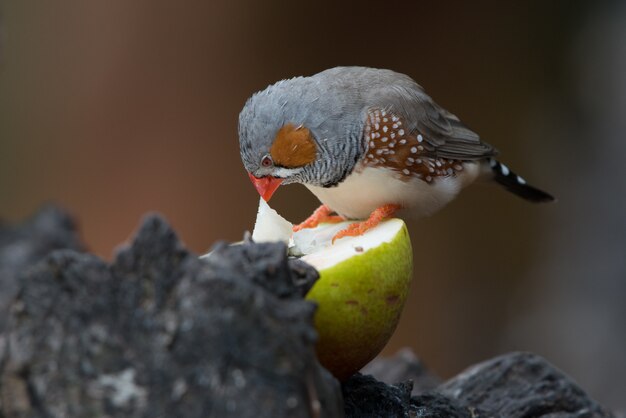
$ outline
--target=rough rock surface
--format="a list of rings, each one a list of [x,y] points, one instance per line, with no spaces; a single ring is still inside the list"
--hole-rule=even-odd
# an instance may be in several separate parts
[[[430,393],[413,397],[411,396],[412,382],[410,381],[393,385],[389,385],[379,381],[370,376],[356,374],[342,384],[346,417],[353,418],[396,417],[400,418],[421,417],[453,417],[472,418],[469,409],[452,399],[436,393]]]
[[[276,244],[217,245],[211,258],[202,261],[184,248],[168,225],[158,216],[147,217],[134,240],[109,264],[91,255],[78,252],[83,248],[70,218],[55,208],[46,208],[20,226],[0,225],[0,325],[6,328],[0,335],[0,418],[113,417],[422,417],[480,418],[497,417],[589,418],[613,416],[588,397],[572,380],[538,356],[527,353],[512,353],[478,364],[443,384],[409,350],[389,359],[379,359],[363,370],[380,378],[357,374],[341,385],[317,363],[313,350],[316,334],[312,326],[313,304],[301,299],[319,276],[305,263],[286,259],[284,246]]]
[[[53,250],[65,248],[79,251],[83,250],[73,219],[66,213],[52,206],[45,206],[29,219],[18,225],[11,225],[0,220],[0,332],[5,328],[9,304],[15,296],[18,289],[18,274],[31,265],[40,260]]]
[[[481,412],[481,416],[499,416],[515,418],[544,417],[608,417],[613,416],[588,397],[576,383],[541,357],[530,353],[519,352],[504,355],[473,366],[437,388],[438,392],[455,399]]]
[[[355,375],[343,385],[347,417],[383,417],[386,411],[393,411],[396,417],[436,417],[469,418],[505,417],[516,418],[575,418],[597,418],[614,416],[586,395],[578,385],[544,359],[536,355],[528,353],[510,353],[476,365],[441,385],[409,398],[411,386],[406,384],[400,385],[389,385],[376,381],[370,376]],[[389,359],[377,360],[367,368],[380,371],[385,366],[392,374],[402,373],[408,376],[413,370],[418,372],[412,376],[418,387],[429,387],[434,380],[416,357],[404,353]]]
[[[121,251],[111,266],[93,256],[66,250],[54,252],[21,275],[23,285],[13,306],[8,328],[8,343],[1,362],[0,417],[227,417],[344,416],[338,382],[318,364],[314,354],[315,331],[312,326],[313,305],[299,296],[316,276],[314,271],[298,263],[294,274],[282,245],[272,244],[233,247],[219,246],[209,261],[202,261],[184,249],[171,229],[157,216],[146,218],[132,245]]]
[[[404,382],[410,380],[413,382],[412,394],[415,395],[435,389],[438,385],[442,383],[441,379],[433,374],[428,369],[413,352],[412,350],[406,348],[397,352],[394,356],[386,358],[380,357],[371,362],[361,370],[361,374],[371,375],[381,381],[389,383]]]

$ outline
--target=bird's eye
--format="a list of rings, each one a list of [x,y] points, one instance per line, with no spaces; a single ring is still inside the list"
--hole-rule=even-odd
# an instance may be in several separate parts
[[[273,161],[271,157],[268,155],[267,155],[263,157],[261,161],[261,166],[267,168],[272,166],[273,165]]]

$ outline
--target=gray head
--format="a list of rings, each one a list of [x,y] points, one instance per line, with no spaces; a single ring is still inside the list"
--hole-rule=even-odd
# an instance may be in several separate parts
[[[344,67],[328,70],[310,77],[299,77],[281,81],[252,96],[245,105],[239,116],[239,135],[241,156],[245,167],[260,193],[267,201],[279,184],[301,183],[330,188],[342,181],[352,170],[366,148],[362,141],[362,134],[366,113],[365,104],[361,95],[361,83],[355,82],[355,78],[346,73],[348,69]]]

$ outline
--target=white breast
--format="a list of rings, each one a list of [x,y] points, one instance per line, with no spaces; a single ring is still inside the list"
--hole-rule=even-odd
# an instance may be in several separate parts
[[[480,172],[479,163],[467,162],[463,164],[463,171],[454,177],[439,177],[430,184],[417,178],[406,181],[395,172],[386,168],[359,166],[342,182],[337,187],[327,188],[305,185],[318,199],[342,216],[353,219],[365,219],[376,209],[387,204],[396,204],[406,208],[411,215],[418,217],[430,215],[440,209],[452,200],[462,188],[473,182],[478,176]]]

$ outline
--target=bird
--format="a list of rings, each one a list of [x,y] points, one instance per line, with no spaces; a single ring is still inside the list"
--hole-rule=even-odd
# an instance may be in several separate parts
[[[549,202],[555,200],[552,195],[529,184],[496,158],[498,151],[462,123],[459,118],[439,105],[409,76],[390,70],[365,67],[345,66],[328,69],[311,76],[302,76],[281,80],[254,94],[247,100],[239,116],[238,132],[241,158],[250,179],[263,200],[269,201],[280,185],[303,183],[322,203],[309,218],[294,227],[294,231],[314,227],[323,222],[355,221],[334,236],[333,241],[348,236],[359,236],[400,211],[416,218],[432,215],[454,199],[463,188],[479,180],[491,181],[529,202]]]

